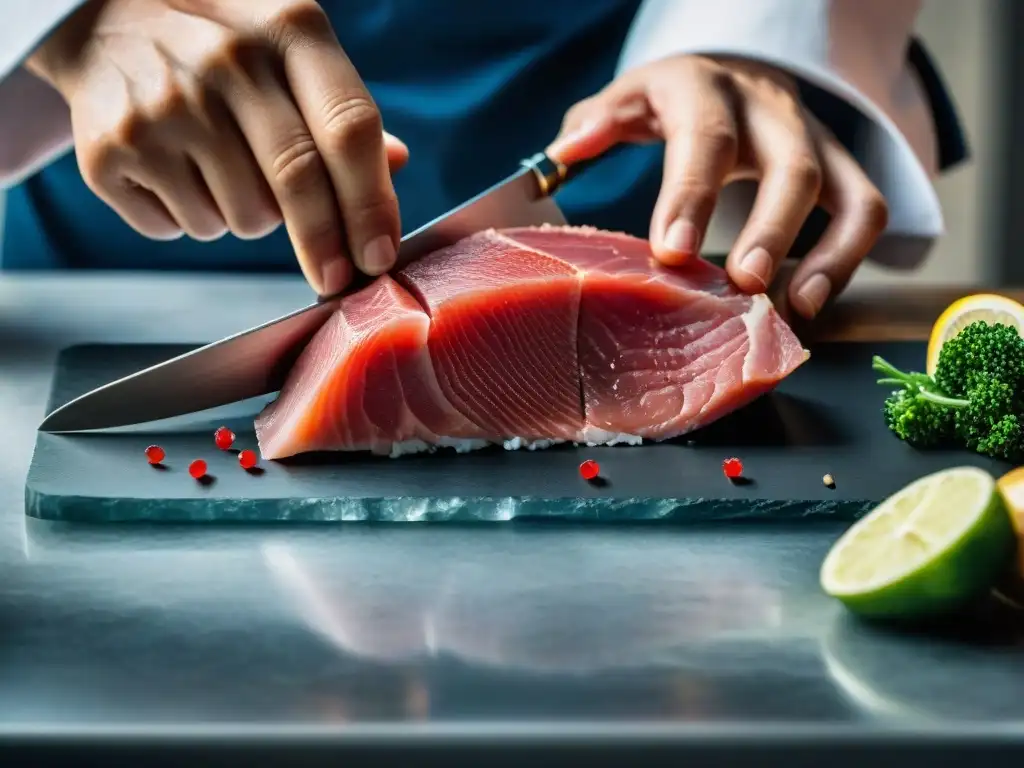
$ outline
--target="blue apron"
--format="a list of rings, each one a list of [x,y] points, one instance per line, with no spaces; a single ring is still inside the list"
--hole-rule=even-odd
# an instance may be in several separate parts
[[[410,146],[411,162],[394,178],[406,232],[470,197],[514,170],[519,160],[543,148],[556,134],[566,108],[603,87],[611,77],[639,0],[519,0],[507,3],[452,0],[327,0],[321,3],[330,15],[340,39],[380,107],[386,128]],[[229,235],[209,244],[182,238],[172,242],[153,242],[134,232],[86,188],[71,153],[9,192],[3,252],[4,269],[81,268],[296,271],[297,266],[283,227],[260,241],[241,241]],[[559,200],[570,220],[645,235],[660,180],[660,147],[630,148],[580,176],[560,193]]]

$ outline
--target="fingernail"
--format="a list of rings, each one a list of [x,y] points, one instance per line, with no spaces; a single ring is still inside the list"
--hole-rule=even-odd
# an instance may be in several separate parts
[[[696,255],[698,248],[699,234],[695,226],[689,221],[678,219],[671,224],[666,231],[663,241],[663,247],[667,250],[677,254]]]
[[[369,274],[376,275],[386,272],[394,265],[396,257],[396,250],[391,238],[386,235],[382,235],[368,242],[363,251],[363,270]]]
[[[748,274],[759,281],[766,290],[771,279],[772,265],[772,260],[770,255],[767,250],[760,246],[753,249],[744,256],[739,265],[740,270]]]
[[[815,274],[806,280],[797,293],[797,298],[801,306],[797,307],[805,317],[810,318],[818,314],[832,292],[832,285],[830,279],[822,274]]]
[[[385,131],[384,133],[385,143],[390,143],[396,147],[400,147],[408,152],[408,146],[400,139],[396,136]]]
[[[348,259],[343,257],[337,257],[324,264],[321,271],[322,296],[331,296],[342,291],[351,280],[351,265]]]

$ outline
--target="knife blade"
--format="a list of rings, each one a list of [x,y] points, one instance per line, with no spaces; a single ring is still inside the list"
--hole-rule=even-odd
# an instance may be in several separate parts
[[[369,284],[374,278],[362,275],[340,294],[328,297],[263,324],[232,335],[102,386],[59,406],[45,417],[38,429],[47,432],[70,432],[109,428],[138,424],[190,413],[276,392],[302,349],[336,309],[341,298]],[[397,254],[396,270],[433,251],[484,229],[566,223],[565,217],[551,196],[569,177],[569,169],[540,153],[520,163],[520,168],[504,180],[403,237]]]

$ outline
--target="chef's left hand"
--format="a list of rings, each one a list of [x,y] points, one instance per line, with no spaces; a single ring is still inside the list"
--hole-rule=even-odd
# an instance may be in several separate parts
[[[760,183],[754,207],[725,264],[731,279],[742,290],[753,294],[767,290],[811,211],[818,205],[833,216],[826,232],[796,270],[787,291],[790,303],[798,313],[809,319],[844,288],[887,224],[886,201],[855,161],[824,126],[802,107],[795,81],[783,71],[751,62],[682,54],[629,71],[595,95],[575,105],[565,116],[560,134],[547,151],[552,158],[569,165],[599,155],[619,143],[666,141],[662,189],[651,220],[650,237],[655,256],[667,264],[679,264],[698,253],[720,190],[734,179],[757,179]]]

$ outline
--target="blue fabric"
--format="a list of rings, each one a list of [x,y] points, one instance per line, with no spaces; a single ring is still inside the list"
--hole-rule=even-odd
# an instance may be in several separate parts
[[[467,0],[327,0],[322,4],[331,16],[341,42],[368,85],[383,114],[386,128],[409,145],[412,160],[395,178],[406,232],[470,197],[512,171],[519,160],[539,150],[555,135],[566,108],[603,87],[609,81],[639,0],[516,0],[508,3]],[[93,268],[289,271],[298,270],[283,228],[261,241],[241,241],[230,236],[209,244],[182,239],[155,243],[135,233],[85,187],[72,154],[54,163],[9,193],[2,263],[6,269]],[[660,180],[661,149],[652,146],[626,149],[578,177],[557,198],[571,221],[645,235]]]

